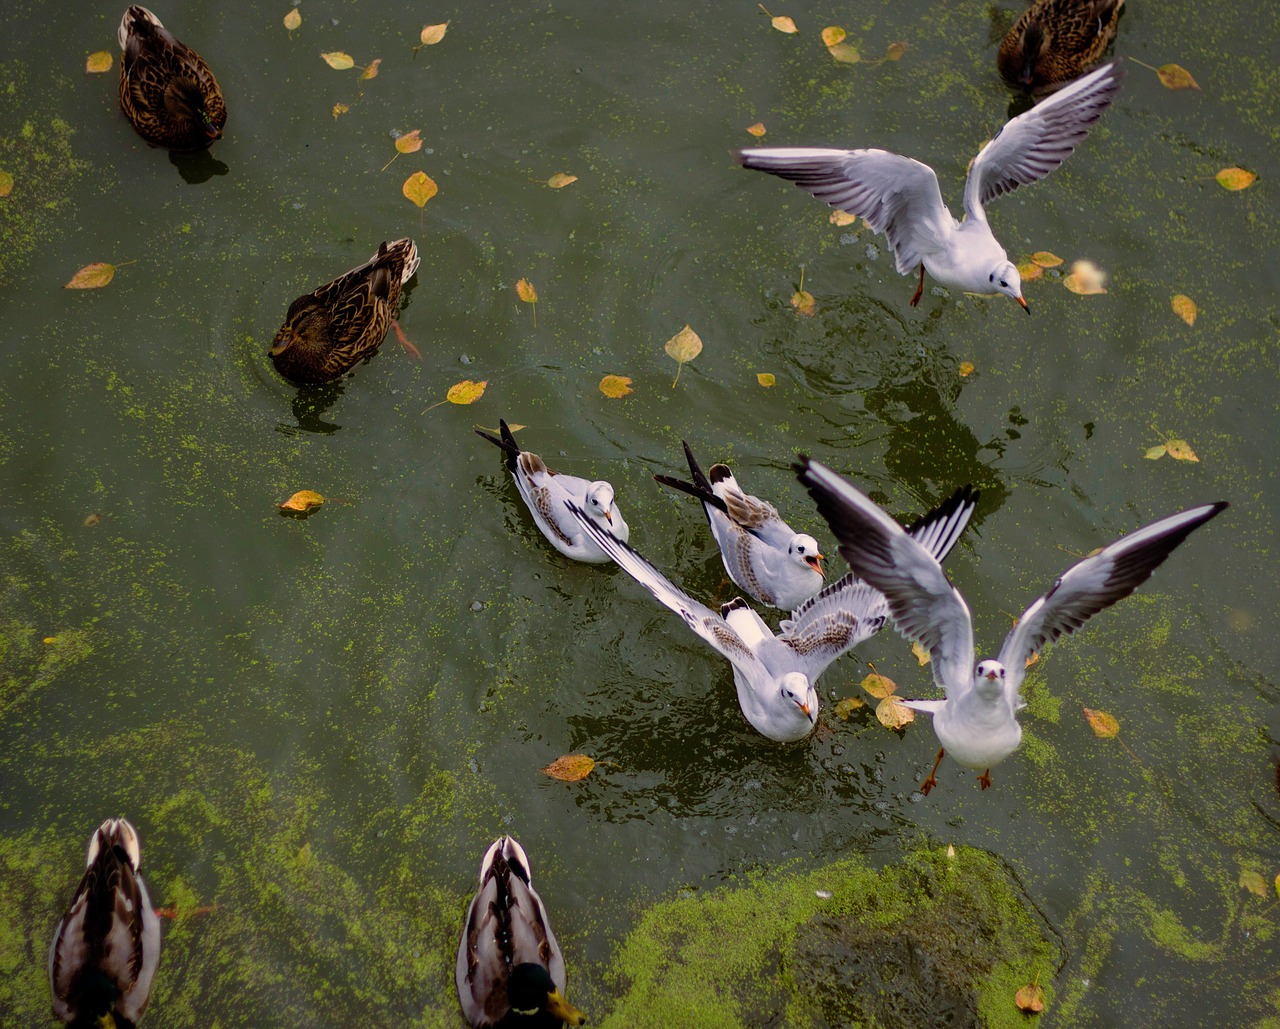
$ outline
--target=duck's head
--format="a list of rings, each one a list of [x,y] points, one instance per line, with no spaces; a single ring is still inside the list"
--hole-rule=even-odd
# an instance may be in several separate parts
[[[780,693],[783,699],[796,707],[801,714],[812,724],[816,723],[820,706],[818,697],[808,677],[802,673],[792,672],[783,676],[780,683]]]
[[[808,534],[796,534],[791,541],[788,550],[789,555],[799,563],[809,566],[821,576],[825,573],[821,563],[824,558],[820,551],[816,540]]]
[[[1005,294],[1020,304],[1029,315],[1031,310],[1022,294],[1021,278],[1016,266],[1007,260],[994,268],[989,274],[989,284],[991,291]]]
[[[614,490],[610,483],[602,481],[598,481],[591,484],[587,492],[585,508],[587,513],[598,520],[602,520],[611,527],[613,526],[615,509],[614,501],[615,497]]]
[[[133,869],[137,870],[140,860],[140,848],[136,830],[125,818],[107,818],[95,831],[89,843],[86,860],[86,867],[93,866],[100,853],[115,848],[121,848]]]
[[[587,1020],[584,1014],[566,1001],[554,984],[547,969],[536,963],[526,962],[512,967],[507,986],[508,1004],[513,1015],[532,1020],[544,1012],[569,1025],[576,1026],[585,1025]]]
[[[166,87],[164,100],[166,111],[173,121],[197,127],[210,143],[222,137],[222,128],[214,114],[209,110],[205,97],[197,83],[188,79],[184,78],[175,81]]]
[[[1033,18],[1028,23],[1023,36],[1022,58],[1018,78],[1019,83],[1025,86],[1029,86],[1033,84],[1035,76],[1035,65],[1047,48],[1047,39],[1043,26],[1038,20]]]
[[[1006,671],[1005,667],[997,660],[984,660],[978,664],[975,670],[975,688],[979,695],[985,698],[997,697],[1003,694]]]

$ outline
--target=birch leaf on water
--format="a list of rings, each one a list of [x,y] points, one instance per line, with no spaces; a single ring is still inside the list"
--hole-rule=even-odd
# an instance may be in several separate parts
[[[354,67],[354,60],[350,55],[340,51],[333,52],[322,52],[320,55],[325,62],[332,68],[336,70],[347,70]]]
[[[703,343],[695,331],[688,325],[666,342],[665,349],[668,355],[677,361],[678,366],[673,388],[678,382],[679,374],[684,364],[696,358],[703,349]]]
[[[862,688],[877,699],[882,699],[895,692],[897,687],[895,682],[882,674],[873,672],[865,677],[861,683]]]
[[[564,172],[560,172],[553,175],[546,181],[546,185],[553,189],[561,189],[577,181],[578,177]]]
[[[112,281],[116,270],[116,265],[104,262],[95,262],[81,268],[64,287],[70,289],[95,289],[104,287]]]
[[[296,492],[285,501],[277,506],[282,511],[299,514],[306,514],[322,506],[326,499],[316,491],[303,489]]]
[[[767,131],[765,125],[761,122],[757,122],[747,127],[746,131],[750,134],[757,138],[759,138],[765,135]]]
[[[1177,460],[1199,463],[1199,459],[1185,439],[1173,439],[1165,443],[1165,449],[1169,456]]]
[[[1175,63],[1168,63],[1156,69],[1158,77],[1163,85],[1170,90],[1176,90],[1189,88],[1198,90],[1201,88],[1188,70]]]
[[[762,372],[757,374],[756,378],[760,386],[768,388],[773,387],[776,383],[776,376],[772,373]]]
[[[913,722],[915,718],[915,711],[905,705],[895,696],[889,695],[880,700],[876,707],[876,718],[889,729],[900,729]]]
[[[846,721],[851,715],[853,711],[860,709],[866,706],[866,702],[860,697],[846,697],[837,702],[833,708],[834,712],[842,721]]]
[[[297,8],[293,8],[283,17],[283,24],[290,33],[294,30],[300,27],[302,21],[300,13]]]
[[[428,176],[424,172],[418,171],[407,178],[402,187],[402,192],[405,197],[418,206],[422,208],[428,200],[438,193],[438,185]]]
[[[458,405],[469,405],[478,400],[484,394],[487,384],[487,380],[476,381],[470,380],[463,380],[450,387],[445,397],[450,403]]]
[[[86,73],[104,73],[109,71],[113,68],[114,60],[113,55],[109,52],[105,51],[98,51],[87,56],[85,68]]]
[[[1248,188],[1257,178],[1256,174],[1238,167],[1222,168],[1215,176],[1216,181],[1224,188],[1230,191],[1238,191]]]
[[[403,134],[396,138],[395,143],[395,148],[397,152],[402,154],[415,152],[421,149],[423,144],[420,134],[420,130],[416,129]]]
[[[1112,738],[1118,734],[1120,727],[1116,718],[1108,713],[1100,710],[1091,709],[1082,705],[1081,709],[1095,735],[1101,738]]]
[[[786,16],[774,16],[765,8],[763,4],[759,4],[760,10],[764,12],[770,19],[772,28],[780,32],[786,34],[793,34],[799,32],[793,19]]]
[[[448,22],[437,24],[424,26],[420,35],[421,45],[428,46],[437,44],[443,40],[447,30]]]

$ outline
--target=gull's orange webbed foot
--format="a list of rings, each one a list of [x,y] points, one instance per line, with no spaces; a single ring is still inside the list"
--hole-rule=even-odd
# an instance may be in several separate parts
[[[937,784],[936,771],[945,752],[944,748],[940,748],[937,754],[929,775],[921,784],[919,788],[926,797]]]
[[[915,292],[910,301],[911,306],[917,306],[922,296],[924,281],[924,268],[922,262],[919,271],[919,280]]]
[[[982,789],[985,790],[991,787],[992,783],[990,775],[990,770],[989,768],[977,778],[980,784]]]

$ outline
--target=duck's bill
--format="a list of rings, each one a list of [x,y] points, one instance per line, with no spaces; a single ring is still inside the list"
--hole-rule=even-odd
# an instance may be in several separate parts
[[[553,990],[548,995],[545,1011],[569,1025],[576,1026],[586,1025],[587,1019],[582,1012],[568,1003],[558,990]]]

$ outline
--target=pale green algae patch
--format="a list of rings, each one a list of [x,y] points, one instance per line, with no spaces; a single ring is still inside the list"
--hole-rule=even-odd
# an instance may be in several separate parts
[[[914,853],[876,872],[861,858],[846,858],[816,870],[756,878],[704,896],[663,902],[649,909],[622,946],[607,978],[623,995],[603,1025],[608,1029],[639,1029],[689,1025],[722,1029],[780,1025],[801,1027],[927,1024],[948,1011],[954,1025],[1015,1026],[1025,1022],[1013,999],[1018,987],[1039,980],[1052,1007],[1054,975],[1063,963],[1063,950],[997,858],[980,850],[934,848]]]

